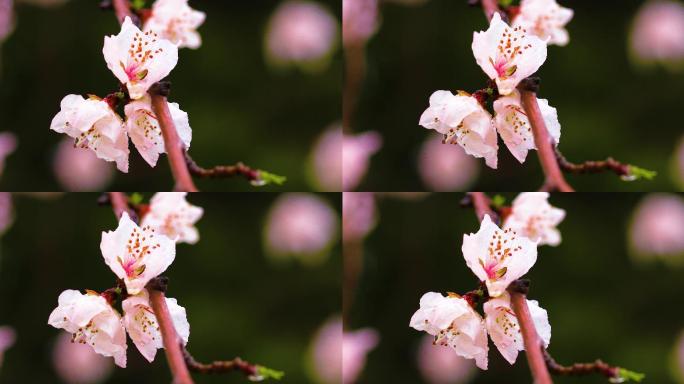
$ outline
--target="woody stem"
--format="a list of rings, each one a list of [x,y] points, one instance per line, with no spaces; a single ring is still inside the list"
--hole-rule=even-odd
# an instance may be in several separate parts
[[[538,105],[536,93],[529,90],[520,89],[522,105],[530,122],[539,160],[546,178],[544,188],[552,191],[569,192],[574,192],[573,188],[566,181],[557,161],[552,143],[544,120]],[[497,0],[481,0],[481,4],[488,21],[490,22],[495,12],[501,12],[498,5]]]
[[[172,375],[174,384],[194,384],[191,377],[182,352],[180,339],[176,331],[166,303],[164,291],[159,282],[162,279],[158,277],[152,280],[148,286],[148,290],[153,311],[160,327],[161,335],[164,348]],[[128,199],[124,193],[120,192],[110,192],[109,197],[115,216],[119,219],[122,213],[130,210],[128,203]]]
[[[174,189],[178,191],[195,192],[197,191],[187,166],[183,153],[185,149],[179,137],[174,123],[169,110],[166,96],[155,92],[150,92],[153,110],[158,119],[165,147],[173,177],[176,183]],[[119,23],[123,23],[126,16],[136,21],[138,20],[137,16],[131,11],[129,0],[113,0],[113,6]]]

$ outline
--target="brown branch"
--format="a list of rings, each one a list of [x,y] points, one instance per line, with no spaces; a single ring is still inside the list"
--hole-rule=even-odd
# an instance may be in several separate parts
[[[543,355],[544,346],[538,335],[527,304],[526,295],[529,282],[522,280],[515,280],[508,288],[511,299],[512,308],[516,315],[522,335],[529,367],[533,377],[535,384],[551,384],[552,380]]]
[[[538,105],[536,93],[526,89],[520,89],[522,104],[531,126],[539,159],[546,177],[545,187],[551,190],[555,190],[563,192],[573,192],[572,187],[568,184],[563,175],[556,160],[552,142],[545,123]],[[481,5],[488,20],[491,21],[494,13],[499,12],[503,19],[507,17],[500,9],[496,0],[481,0]]]
[[[123,213],[123,212],[127,212],[132,220],[137,222],[137,216],[134,210],[131,209],[128,204],[128,198],[124,193],[120,192],[109,192],[108,196],[111,206],[118,221]]]
[[[198,191],[192,179],[185,160],[185,148],[179,136],[169,110],[167,98],[162,86],[156,85],[149,89],[153,111],[157,117],[164,140],[165,149],[167,154],[171,170],[176,183],[174,187],[176,191],[194,192]]]
[[[168,87],[160,86],[158,82],[149,91],[151,98],[153,110],[158,119],[164,142],[171,170],[176,183],[174,189],[178,191],[195,192],[197,191],[186,165],[183,154],[184,150],[183,145],[179,137],[168,107],[167,95]],[[126,16],[130,17],[139,24],[139,19],[131,10],[129,0],[113,0],[112,4],[118,20],[122,24]]]
[[[156,281],[164,278],[157,277],[147,285],[152,308],[159,325],[165,352],[169,366],[174,378],[173,384],[192,384],[193,382],[181,348],[182,342],[176,331],[166,303],[164,290],[160,288]]]
[[[117,18],[120,24],[124,24],[123,23],[126,17],[130,17],[133,23],[140,26],[140,20],[136,14],[132,11],[129,0],[112,0],[112,5],[114,9]]]
[[[164,348],[172,375],[174,379],[174,384],[194,384],[191,378],[182,353],[180,349],[180,339],[176,332],[174,325],[166,304],[165,293],[167,280],[163,277],[157,277],[149,282],[147,286],[153,311],[160,327]],[[124,193],[118,192],[111,192],[108,196],[117,220],[124,211],[131,211],[128,203],[128,199]]]
[[[574,192],[573,188],[566,181],[557,161],[554,149],[555,145],[550,137],[544,120],[541,113],[537,100],[536,93],[528,90],[520,89],[522,105],[530,122],[540,163],[546,176],[546,180],[545,185],[551,189],[563,192]]]
[[[603,161],[587,161],[578,164],[568,161],[563,155],[557,147],[555,153],[556,159],[559,165],[564,171],[577,174],[598,173],[608,171],[612,171],[617,175],[623,177],[630,176],[630,165],[622,163],[610,157]]]
[[[618,378],[620,368],[608,364],[599,359],[592,363],[576,363],[569,366],[564,366],[557,363],[545,348],[541,348],[547,367],[554,375],[567,376],[572,376],[587,375],[596,373],[611,379]]]
[[[353,118],[357,104],[363,78],[364,78],[366,69],[365,56],[365,43],[360,43],[356,42],[346,44],[344,48],[345,64],[345,74],[343,96],[343,130],[350,133],[353,122]]]
[[[198,165],[191,157],[187,151],[184,151],[184,156],[187,167],[192,175],[203,178],[225,178],[238,176],[242,176],[251,182],[260,180],[259,170],[250,167],[240,162],[234,165],[227,166],[221,165],[210,168],[204,168]]]
[[[241,372],[249,377],[254,377],[258,376],[258,367],[254,364],[245,361],[238,357],[228,361],[217,361],[207,364],[201,363],[195,360],[193,356],[181,345],[184,357],[185,364],[188,366],[191,371],[205,374],[222,373],[237,371]]]
[[[491,209],[490,200],[485,193],[481,192],[470,192],[468,194],[471,200],[473,207],[474,208],[479,221],[482,221],[485,215],[489,215],[493,222],[498,222],[499,218],[496,212]]]

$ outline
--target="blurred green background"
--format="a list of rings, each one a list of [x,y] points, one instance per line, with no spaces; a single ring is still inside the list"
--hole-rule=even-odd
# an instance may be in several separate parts
[[[199,30],[204,43],[199,50],[182,49],[179,53],[179,62],[168,78],[173,83],[170,101],[177,102],[189,115],[193,136],[190,153],[199,164],[206,167],[243,161],[248,165],[289,177],[283,187],[266,187],[270,190],[307,190],[305,162],[316,138],[327,126],[341,118],[341,56],[338,49],[328,69],[315,75],[296,70],[275,71],[267,65],[263,52],[263,36],[268,19],[281,0],[235,1],[193,0],[191,6],[206,13],[208,17]],[[0,185],[2,190],[41,191],[61,190],[52,173],[53,152],[57,143],[65,136],[49,130],[51,120],[59,110],[60,100],[69,93],[106,95],[118,89],[117,81],[107,68],[101,52],[104,36],[118,33],[119,28],[112,11],[100,11],[96,0],[71,0],[59,8],[45,9],[23,4],[17,6],[17,29],[2,46],[2,68],[0,74],[0,130],[18,134],[19,148],[10,157]],[[156,168],[149,167],[131,145],[131,166],[128,174],[118,173],[109,190],[168,190],[173,184],[165,155],[161,158]],[[226,180],[197,180],[200,190],[254,190],[244,179]],[[316,0],[340,18],[339,0]]]
[[[626,231],[632,210],[643,194],[624,194],[552,195],[549,203],[567,211],[567,218],[558,226],[564,239],[559,247],[540,246],[538,261],[527,276],[532,282],[530,296],[548,311],[553,333],[549,350],[559,363],[589,362],[597,358],[646,374],[645,383],[673,383],[669,370],[669,360],[675,339],[684,328],[681,294],[684,290],[681,269],[670,269],[660,262],[636,267],[628,257]],[[416,364],[417,349],[424,334],[409,327],[409,319],[419,307],[419,298],[428,291],[464,293],[477,288],[478,281],[466,265],[461,252],[463,234],[477,232],[479,225],[472,209],[458,206],[464,194],[433,194],[422,200],[410,201],[384,198],[379,201],[379,224],[366,240],[364,265],[347,329],[373,327],[380,332],[380,344],[370,353],[359,383],[423,382]],[[520,354],[516,365],[510,366],[490,342],[489,371],[478,373],[473,383],[531,383],[524,353]],[[554,378],[555,383],[608,383],[603,377],[590,376],[579,378]],[[504,194],[509,203],[516,195]]]
[[[634,66],[629,60],[628,39],[631,20],[644,1],[596,1],[560,0],[559,4],[573,9],[576,15],[568,25],[571,40],[567,47],[550,46],[547,60],[538,73],[542,80],[540,95],[557,108],[562,129],[560,148],[570,161],[602,160],[609,156],[659,172],[656,180],[625,183],[612,174],[568,176],[569,181],[576,189],[588,191],[626,191],[671,190],[676,188],[669,171],[671,157],[684,130],[684,126],[675,113],[681,106],[681,91],[684,87],[684,75],[659,68],[648,70]],[[439,135],[418,125],[419,116],[427,108],[429,96],[439,89],[474,91],[485,87],[488,79],[475,62],[471,49],[473,31],[485,30],[487,25],[481,8],[467,6],[465,0],[430,0],[422,6],[406,7],[386,3],[381,7],[382,21],[378,34],[370,40],[367,51],[368,73],[361,91],[358,109],[352,127],[354,131],[378,130],[384,137],[383,149],[372,158],[369,174],[358,190],[387,191],[413,191],[425,189],[417,173],[416,162],[420,146],[429,135]],[[524,165],[519,164],[500,141],[499,171],[486,168],[483,160],[479,160],[482,172],[473,190],[537,190],[544,180],[536,154],[532,151]]]
[[[341,275],[340,246],[334,246],[326,262],[315,268],[306,268],[296,262],[273,265],[263,254],[261,240],[263,223],[267,210],[278,194],[192,194],[188,201],[205,209],[204,217],[197,224],[201,238],[196,245],[178,244],[176,258],[165,274],[170,278],[168,296],[176,298],[186,308],[191,328],[188,348],[198,360],[205,362],[239,356],[247,360],[287,372],[283,382],[296,383],[310,382],[305,373],[304,357],[315,331],[329,316],[339,312]],[[52,367],[51,355],[54,340],[62,331],[47,325],[48,315],[56,307],[58,294],[66,289],[90,289],[102,291],[114,285],[114,275],[103,262],[99,247],[101,232],[116,229],[116,221],[110,207],[97,207],[97,194],[69,194],[55,199],[41,200],[24,196],[15,196],[16,222],[1,240],[0,277],[0,324],[14,327],[18,335],[16,344],[6,353],[0,376],[1,383],[49,383],[58,382]],[[159,351],[154,362],[148,365],[133,344],[129,343],[127,368],[114,370],[110,383],[171,382],[163,350]],[[194,374],[197,383],[242,383],[248,381],[241,374],[209,375]],[[340,195],[326,194],[320,196],[339,211]]]

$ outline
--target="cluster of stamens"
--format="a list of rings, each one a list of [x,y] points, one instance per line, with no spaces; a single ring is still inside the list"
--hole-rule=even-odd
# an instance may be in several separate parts
[[[145,255],[151,254],[152,250],[156,249],[160,247],[159,243],[153,245],[147,244],[148,240],[154,238],[154,234],[155,230],[149,226],[144,226],[140,232],[135,227],[129,237],[126,247],[126,254],[123,260],[119,257],[116,257],[126,273],[128,277],[136,277],[142,274],[145,269],[145,265],[140,263],[143,259]]]
[[[515,335],[521,333],[520,328],[517,322],[515,314],[511,309],[502,306],[495,308],[498,313],[495,319],[496,324],[499,325],[505,335],[511,338],[514,342],[518,341]]]
[[[71,341],[73,343],[85,344],[89,344],[94,345],[94,341],[92,341],[93,336],[101,331],[93,326],[93,322],[92,320],[84,327],[79,328],[72,336]],[[67,317],[62,318],[66,323]]]
[[[155,340],[159,332],[159,326],[156,320],[152,311],[149,307],[145,305],[140,304],[135,307],[139,308],[134,317],[134,319],[137,323],[141,325],[141,331],[149,336],[153,340]],[[152,317],[149,317],[151,313]]]
[[[142,128],[143,130],[144,137],[148,140],[152,142],[154,146],[157,146],[162,133],[158,123],[157,122],[157,117],[151,112],[147,110],[140,110],[140,115],[135,121],[137,126]]]
[[[513,132],[517,135],[521,135],[523,131],[531,132],[531,128],[527,121],[523,119],[520,115],[524,116],[526,118],[526,114],[523,109],[518,106],[509,104],[505,107],[510,111],[506,115],[506,121],[511,124],[513,128]],[[527,141],[527,138],[524,134],[522,137],[523,141]]]

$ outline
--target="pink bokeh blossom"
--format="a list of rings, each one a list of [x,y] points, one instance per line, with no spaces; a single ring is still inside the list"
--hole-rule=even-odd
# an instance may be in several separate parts
[[[0,326],[0,367],[1,367],[4,359],[4,355],[5,351],[11,347],[15,343],[16,339],[16,333],[12,327],[6,326]]]
[[[73,342],[70,333],[62,332],[56,340],[52,355],[54,368],[60,378],[65,382],[71,384],[92,384],[102,382],[110,376],[113,370],[114,365],[112,359],[103,356],[98,354],[88,345]]]
[[[376,347],[379,341],[379,337],[378,332],[370,328],[365,328],[354,331],[350,331],[344,332],[342,347],[342,384],[350,384],[355,382],[365,367],[368,353]]]
[[[465,190],[472,184],[479,172],[477,161],[472,157],[467,155],[461,147],[453,145],[443,144],[440,137],[431,136],[421,147],[418,163],[419,172],[424,183],[429,190],[441,192]]]
[[[342,228],[344,242],[361,240],[364,237],[374,228],[377,223],[377,215],[375,203],[375,198],[372,193],[364,192],[343,192],[343,219],[343,230]]]
[[[314,337],[311,349],[312,358],[311,370],[318,382],[326,384],[339,384],[342,380],[342,353],[343,325],[341,317],[334,317],[327,320],[316,333]]]
[[[418,366],[423,377],[429,384],[458,384],[470,382],[475,373],[475,365],[473,361],[464,358],[456,354],[454,350],[448,347],[440,345],[433,345],[435,336],[425,335],[421,341],[418,352]]]
[[[654,257],[674,261],[684,253],[684,199],[678,195],[668,194],[650,194],[641,201],[634,212],[629,231],[630,245],[635,257],[640,260],[649,259]]]
[[[343,170],[342,169],[342,147],[343,137],[341,125],[336,124],[325,131],[317,140],[312,151],[310,166],[313,180],[319,190],[323,191],[336,192],[341,190]]]
[[[16,150],[17,146],[17,140],[16,136],[12,133],[8,132],[2,132],[0,135],[0,176],[3,172],[5,167],[5,162],[7,157]]]
[[[300,64],[312,64],[316,62],[325,61],[311,69],[317,69],[327,62],[324,58],[329,57],[336,45],[338,33],[338,22],[329,11],[320,4],[310,1],[290,0],[282,4],[277,8],[272,16],[267,29],[265,40],[266,55],[271,62],[277,65]]]
[[[382,144],[382,137],[376,132],[370,131],[355,135],[344,135],[342,152],[343,186],[343,191],[350,191],[355,189],[359,184],[367,172],[370,164],[370,157],[380,149]]]
[[[264,241],[269,255],[276,259],[281,259],[291,257],[296,257],[306,264],[317,264],[327,258],[328,250],[337,238],[338,225],[338,216],[329,204],[316,195],[303,193],[289,193],[281,196],[274,202],[267,217],[264,235]]]
[[[343,26],[343,41],[345,45],[356,45],[365,43],[377,30],[379,25],[379,19],[378,0],[342,0]]]
[[[97,158],[94,152],[80,148],[75,148],[72,140],[64,139],[59,144],[56,150],[54,161],[54,169],[55,175],[60,184],[68,191],[93,191],[104,190],[110,183],[114,175],[114,169],[110,163],[104,162]]]
[[[667,65],[678,65],[684,63],[684,4],[676,1],[657,0],[645,2],[635,17],[632,27],[630,43],[632,54],[638,61],[645,63],[661,62]]]

